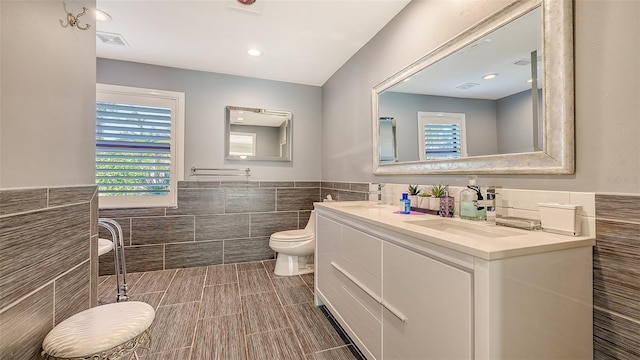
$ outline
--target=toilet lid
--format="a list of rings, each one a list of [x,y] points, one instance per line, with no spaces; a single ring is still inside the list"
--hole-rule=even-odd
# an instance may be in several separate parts
[[[271,239],[279,241],[303,241],[313,239],[314,234],[303,229],[300,230],[291,230],[279,232],[272,234]]]

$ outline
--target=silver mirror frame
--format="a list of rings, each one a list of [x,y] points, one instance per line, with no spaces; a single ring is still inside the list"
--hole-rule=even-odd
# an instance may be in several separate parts
[[[292,162],[293,146],[292,147],[293,131],[293,115],[290,111],[266,109],[232,106],[229,105],[225,107],[225,160],[238,161],[262,161],[285,162]],[[230,141],[229,137],[230,131],[230,113],[235,110],[283,116],[288,120],[287,141],[289,143],[288,152],[281,157],[275,156],[249,156],[243,157],[235,155],[229,155],[230,149]]]
[[[515,2],[458,35],[433,51],[374,87],[372,93],[373,161],[373,173],[377,175],[412,174],[575,174],[574,81],[573,44],[573,0],[521,0]],[[378,122],[378,97],[380,93],[498,28],[539,6],[543,7],[544,91],[544,140],[543,151],[535,152],[478,156],[446,160],[416,161],[380,164],[379,148],[380,144]]]

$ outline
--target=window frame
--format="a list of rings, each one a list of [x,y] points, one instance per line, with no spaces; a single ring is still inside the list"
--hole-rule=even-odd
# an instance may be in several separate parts
[[[256,156],[257,148],[257,134],[248,132],[230,131],[229,134],[229,155],[238,156],[242,158],[244,156],[245,158],[249,156],[254,157]],[[231,149],[233,145],[231,141],[231,136],[238,136],[242,137],[251,138],[252,153],[244,153],[236,152]]]
[[[418,114],[418,134],[419,156],[420,161],[427,161],[425,149],[424,126],[428,124],[452,124],[460,126],[460,139],[461,143],[460,158],[467,158],[466,132],[466,121],[464,113],[431,112],[419,111]]]
[[[99,208],[138,208],[161,207],[177,207],[177,182],[184,180],[184,145],[185,123],[185,94],[181,92],[104,84],[97,83],[96,88],[96,102],[116,102],[145,105],[169,107],[172,111],[171,128],[171,170],[169,195],[163,196],[144,196],[140,195],[124,196],[99,196]],[[97,121],[94,117],[94,127]],[[94,145],[96,140],[94,137]]]

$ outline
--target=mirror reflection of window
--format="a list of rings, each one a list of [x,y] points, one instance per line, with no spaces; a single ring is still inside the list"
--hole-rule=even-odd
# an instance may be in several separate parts
[[[396,120],[392,117],[380,117],[379,125],[379,129],[380,135],[379,134],[380,144],[380,162],[393,162],[397,161],[396,127]]]
[[[467,157],[466,145],[465,114],[461,113],[425,112],[418,112],[418,133],[420,149],[420,160],[456,159],[455,158]]]
[[[229,153],[230,155],[245,156],[255,156],[256,152],[256,134],[254,133],[230,132],[230,140]]]

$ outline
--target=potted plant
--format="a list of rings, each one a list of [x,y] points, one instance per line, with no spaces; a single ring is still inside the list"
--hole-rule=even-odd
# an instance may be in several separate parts
[[[418,203],[417,207],[423,209],[429,209],[429,201],[431,198],[431,194],[427,191],[423,191],[425,192],[421,192],[418,196]]]
[[[432,197],[430,200],[429,207],[430,210],[439,210],[440,206],[440,198],[444,197],[446,194],[446,187],[441,184],[437,185],[433,185],[430,190]]]
[[[421,192],[421,189],[419,189],[418,185],[411,185],[411,183],[408,187],[408,191],[409,197],[411,201],[411,206],[414,207],[418,207],[418,196]]]

